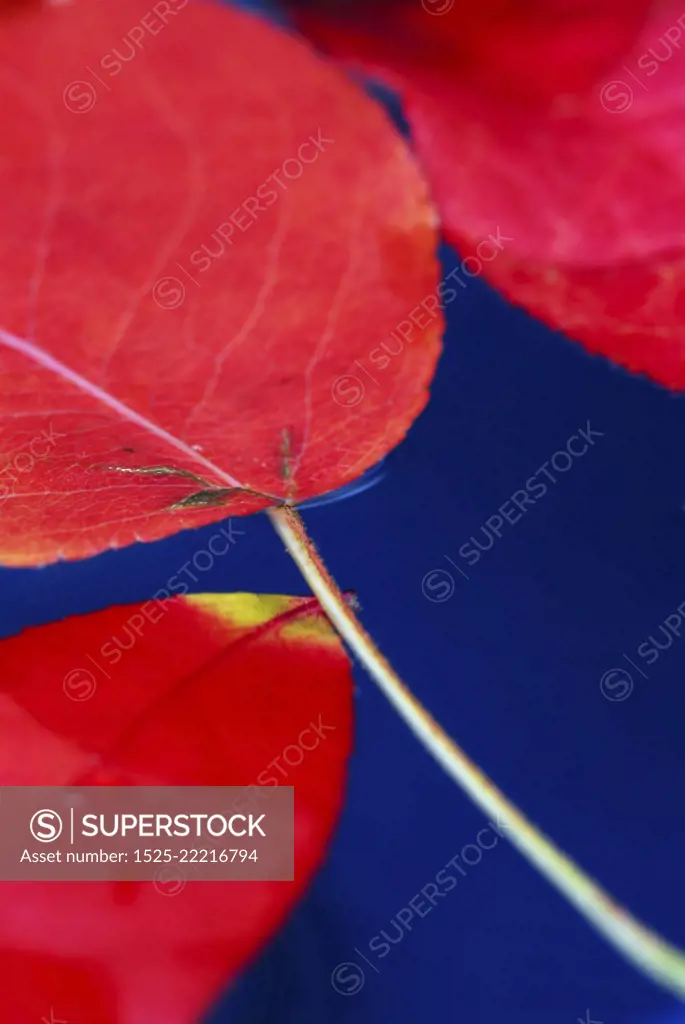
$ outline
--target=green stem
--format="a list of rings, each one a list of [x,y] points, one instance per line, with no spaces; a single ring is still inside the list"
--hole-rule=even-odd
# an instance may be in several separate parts
[[[496,821],[499,828],[519,851],[617,951],[642,972],[681,1000],[685,1002],[685,954],[643,924],[614,901],[612,897],[524,816],[444,731],[401,680],[359,621],[326,568],[296,511],[292,507],[284,506],[268,511],[272,524],[335,627],[393,706],[425,748],[480,809]]]

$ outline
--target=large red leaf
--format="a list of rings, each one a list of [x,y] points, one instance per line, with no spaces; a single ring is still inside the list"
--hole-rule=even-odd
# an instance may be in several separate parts
[[[3,672],[0,700],[0,785],[291,785],[295,787],[295,882],[187,882],[181,891],[161,892],[153,883],[0,883],[0,971],[3,979],[2,1020],[31,1024],[51,1015],[74,1024],[195,1024],[223,984],[255,953],[301,895],[319,861],[340,808],[351,739],[351,679],[349,661],[314,599],[237,594],[194,596],[108,610],[33,629],[1,643]]]
[[[440,349],[441,317],[435,309],[407,344],[400,335],[388,341],[394,357],[371,377],[355,366],[390,335],[437,286],[435,220],[420,173],[402,140],[373,101],[296,39],[245,13],[217,5],[174,0],[151,6],[147,0],[75,0],[71,4],[11,9],[0,18],[0,121],[3,137],[0,219],[0,561],[18,566],[74,558],[267,506],[270,498],[200,492],[238,486],[276,497],[305,499],[352,481],[400,441],[424,403]]]
[[[428,170],[448,238],[466,253],[498,227],[508,241],[502,254],[482,266],[491,281],[514,301],[595,351],[674,388],[685,388],[685,276],[685,66],[681,48],[685,42],[685,20],[678,5],[610,0],[515,4],[501,0],[482,5],[453,5],[447,0],[424,0],[423,8],[379,5],[372,20],[360,13],[357,29],[304,18],[303,23],[330,49],[384,75],[402,92],[418,152]]]

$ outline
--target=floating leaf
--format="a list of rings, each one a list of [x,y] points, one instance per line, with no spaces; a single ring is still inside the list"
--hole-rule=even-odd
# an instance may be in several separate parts
[[[152,7],[144,0],[77,0],[73,4],[20,8],[0,21],[3,193],[11,199],[0,210],[0,562],[21,566],[76,558],[266,507],[282,499],[306,500],[353,481],[397,444],[423,407],[440,348],[441,314],[434,308],[419,330],[407,318],[437,286],[435,219],[423,181],[405,144],[373,100],[297,40],[250,15],[219,5],[172,0]],[[374,374],[372,353],[401,324],[410,326],[387,343],[394,355]]]
[[[291,785],[295,787],[295,882],[177,882],[167,892],[151,882],[1,883],[0,963],[3,979],[3,1018],[18,1022],[56,1019],[113,1024],[196,1024],[221,987],[257,952],[302,894],[322,856],[341,805],[351,738],[351,678],[349,661],[314,599],[252,594],[208,594],[114,608],[32,629],[2,642],[3,681],[0,699],[0,785]]]
[[[680,46],[685,34],[682,10],[672,3],[658,5],[639,0],[629,3],[513,3],[497,0],[485,5],[453,5],[447,0],[424,0],[423,6],[380,5],[353,24],[303,18],[303,24],[331,50],[382,74],[402,92],[417,149],[429,175],[449,239],[465,254],[498,229],[508,241],[500,255],[482,263],[483,272],[508,297],[590,349],[675,389],[685,388],[683,333],[685,325],[685,157],[680,141],[685,131],[685,67]]]

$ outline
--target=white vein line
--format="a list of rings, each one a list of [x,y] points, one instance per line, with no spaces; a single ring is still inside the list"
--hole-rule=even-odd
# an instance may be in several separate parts
[[[229,486],[242,488],[246,486],[202,456],[190,446],[120,401],[32,343],[19,338],[0,327],[0,343],[68,381],[78,389],[117,413],[120,417],[141,427],[181,453],[198,465],[202,465]]]
[[[48,138],[47,146],[51,180],[47,192],[43,225],[36,249],[36,263],[29,287],[29,319],[26,331],[30,338],[35,338],[38,321],[38,298],[45,275],[45,271],[50,250],[50,240],[63,194],[62,167],[67,149],[65,137],[53,127],[52,120],[42,107],[38,97],[22,78],[14,86],[37,115],[45,121]]]
[[[62,163],[64,151],[61,138],[57,136],[53,141],[51,148],[51,174],[52,180],[48,198],[45,207],[43,230],[37,245],[36,263],[29,290],[29,314],[27,328],[27,336],[35,338],[37,334],[38,310],[38,302],[40,290],[44,279],[50,250],[50,241],[57,215],[62,199],[63,190],[61,176]]]
[[[360,233],[362,221],[362,203],[360,202],[349,239],[348,263],[341,277],[328,313],[324,329],[305,371],[305,418],[302,443],[291,472],[293,488],[295,486],[297,474],[309,443],[313,413],[311,391],[311,380],[314,369],[322,357],[333,335],[344,298],[347,292],[351,276],[361,250],[360,241]]]
[[[167,514],[167,510],[160,509],[153,511],[143,511],[138,515],[95,522],[78,527],[79,535],[109,527],[117,527],[116,540],[120,535],[121,527],[132,523],[147,522],[156,517],[161,517]],[[207,509],[187,510],[179,521],[179,530],[191,528],[203,525],[201,521],[191,523],[191,513],[206,513]],[[71,526],[54,529],[50,528],[50,536],[66,535],[72,540],[75,528]],[[45,536],[37,533],[31,543],[45,541]],[[128,541],[124,540],[120,546],[128,546]],[[97,549],[101,554],[103,549]]]
[[[112,428],[112,419],[101,412],[102,422],[94,426],[71,432],[74,440],[80,440],[89,434],[102,432],[103,430]],[[12,448],[0,452],[1,458],[11,459],[17,455],[26,451],[30,446],[32,441],[37,439],[35,435],[27,434],[24,439]],[[52,462],[68,458],[73,459],[76,453],[61,454],[57,449],[51,455]],[[106,450],[105,455],[121,452],[121,446]],[[92,454],[85,450],[79,454],[79,458],[87,458]],[[83,468],[79,462],[73,462],[71,468]],[[33,413],[34,418],[41,419],[41,410]],[[64,438],[69,435],[57,435]],[[75,415],[72,409],[71,416]]]
[[[14,411],[12,412],[5,411],[2,415],[4,420],[9,420],[25,418],[33,418],[42,420],[46,416],[69,415],[73,415],[73,409],[42,409],[39,411],[34,410],[23,412]],[[20,397],[29,397],[27,393]],[[94,414],[101,415],[106,419],[103,414]]]
[[[246,340],[263,315],[267,298],[276,286],[280,253],[284,242],[288,220],[285,214],[286,207],[281,206],[275,231],[267,247],[267,263],[265,277],[259,289],[251,310],[236,334],[217,357],[212,376],[199,403],[189,417],[184,428],[184,435],[204,407],[213,398],[226,361],[231,351]]]
[[[186,128],[174,115],[157,83],[148,75],[145,80],[148,88],[143,95],[172,134],[176,134],[188,151],[188,174],[191,186],[190,195],[185,207],[177,223],[153,262],[147,278],[141,286],[135,290],[128,308],[120,319],[109,345],[108,351],[101,368],[101,380],[105,383],[110,364],[115,355],[121,340],[133,320],[142,301],[150,292],[157,278],[193,224],[201,201],[205,179],[203,172],[203,162],[197,151],[193,149]]]
[[[24,79],[13,76],[10,84],[33,112],[46,123],[48,159],[51,175],[51,180],[45,204],[43,227],[38,239],[35,267],[29,284],[27,333],[29,337],[35,337],[36,333],[39,291],[44,278],[49,252],[49,244],[63,194],[62,170],[63,158],[67,148],[64,136],[54,128],[54,120],[40,102],[40,98],[26,83]],[[3,77],[6,82],[11,71],[5,67]]]
[[[0,506],[9,500],[21,500],[26,498],[63,497],[88,497],[96,493],[106,492],[114,500],[117,492],[128,489],[140,488],[141,483],[124,485],[116,484],[101,487],[62,492],[49,489],[39,492],[11,492],[3,496],[0,502]],[[158,483],[162,488],[171,492],[178,491],[179,484],[183,482],[183,478],[177,476],[175,486],[170,482],[164,484]]]

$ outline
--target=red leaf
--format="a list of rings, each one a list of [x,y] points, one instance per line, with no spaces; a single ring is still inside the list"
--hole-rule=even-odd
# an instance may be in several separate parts
[[[679,46],[685,35],[681,9],[672,4],[593,2],[512,4],[497,0],[498,20],[486,26],[486,7],[472,5],[464,33],[456,34],[464,9],[437,17],[400,7],[391,19],[385,6],[377,10],[373,30],[365,35],[310,23],[311,31],[337,53],[381,70],[402,92],[418,152],[428,170],[449,239],[465,253],[497,230],[509,239],[502,254],[483,265],[485,275],[510,298],[589,348],[673,388],[685,388],[683,260],[685,256],[685,156],[680,142],[685,130],[685,63]],[[409,22],[420,45],[413,45],[404,30]],[[388,29],[383,41],[372,32]]]
[[[195,596],[108,610],[34,629],[2,642],[4,691],[0,699],[0,785],[219,785],[278,784],[295,786],[295,883],[191,882],[170,899],[149,883],[0,883],[0,967],[3,979],[3,1019],[32,1024],[49,1015],[76,1024],[194,1024],[229,978],[260,948],[302,894],[320,860],[340,808],[351,739],[351,679],[349,661],[314,599],[237,594]],[[305,751],[298,738],[308,728]]]
[[[440,314],[371,381],[356,367],[426,296],[434,294],[437,279],[435,219],[421,178],[405,145],[373,101],[296,40],[255,18],[223,6],[174,0],[152,8],[146,0],[78,0],[68,5],[6,12],[0,23],[4,203],[0,212],[0,371],[3,381],[0,397],[0,560],[18,566],[84,556],[222,518],[266,507],[274,499],[228,494],[191,498],[204,490],[238,486],[272,496],[305,499],[352,481],[399,442],[424,405],[440,347]],[[186,472],[185,476],[122,473],[163,466]]]

